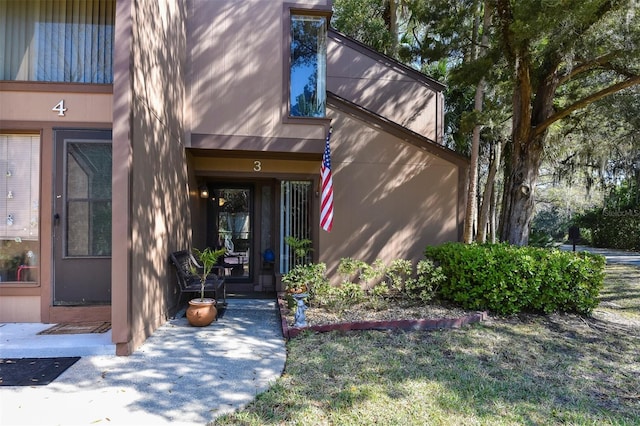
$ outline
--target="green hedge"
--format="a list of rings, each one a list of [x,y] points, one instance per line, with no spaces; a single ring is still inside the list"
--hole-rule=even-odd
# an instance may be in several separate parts
[[[588,229],[591,236],[591,245],[597,247],[632,250],[636,250],[640,251],[640,210],[634,210],[616,211],[599,209],[595,209],[577,216],[573,222],[584,230]]]
[[[605,260],[603,256],[586,253],[563,252],[556,249],[511,246],[507,244],[477,244],[447,243],[440,246],[426,248],[425,255],[441,267],[447,279],[440,287],[438,294],[443,298],[457,303],[467,309],[485,309],[500,314],[512,314],[524,311],[549,312],[574,312],[588,315],[597,305],[599,292],[603,285]]]
[[[600,247],[635,250],[640,250],[640,212],[635,211],[629,212],[605,212],[601,214],[598,221],[592,229],[592,235],[593,243],[596,247]]]

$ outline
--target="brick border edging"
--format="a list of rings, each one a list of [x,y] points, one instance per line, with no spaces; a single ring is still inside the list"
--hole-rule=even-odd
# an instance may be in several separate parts
[[[461,328],[463,326],[484,321],[488,318],[488,312],[484,311],[455,318],[422,319],[412,320],[367,321],[342,323],[301,327],[290,327],[286,318],[286,313],[289,311],[282,293],[278,293],[277,297],[283,335],[284,339],[290,339],[295,337],[305,330],[309,330],[319,332],[361,330],[391,330],[395,329],[406,330],[429,330]]]

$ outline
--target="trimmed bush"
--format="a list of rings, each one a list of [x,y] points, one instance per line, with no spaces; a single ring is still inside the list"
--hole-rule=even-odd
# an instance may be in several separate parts
[[[636,250],[640,251],[640,210],[613,211],[598,209],[587,212],[576,219],[576,224],[584,228],[589,229],[591,236],[591,243],[596,247],[600,247],[629,250]]]
[[[441,268],[447,279],[440,285],[439,294],[442,298],[458,303],[466,309],[486,309],[499,314],[513,314],[525,311],[534,311],[547,313],[556,312],[572,312],[589,315],[597,305],[599,292],[603,285],[605,260],[603,256],[586,253],[563,252],[556,249],[547,249],[531,247],[519,247],[506,244],[477,244],[447,243],[440,246],[426,248],[425,255]]]

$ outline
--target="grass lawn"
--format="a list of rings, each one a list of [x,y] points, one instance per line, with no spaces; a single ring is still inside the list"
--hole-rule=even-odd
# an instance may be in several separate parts
[[[306,334],[289,342],[286,371],[270,390],[260,395],[244,410],[218,419],[214,424],[229,425],[554,425],[640,425],[640,268],[610,264],[601,298],[603,302],[591,318],[569,315],[492,317],[489,321],[460,329],[431,332],[393,332],[379,331],[315,334]]]

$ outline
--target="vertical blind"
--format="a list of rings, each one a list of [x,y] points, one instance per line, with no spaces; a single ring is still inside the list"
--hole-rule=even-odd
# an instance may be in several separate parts
[[[291,247],[286,244],[285,238],[291,236],[300,239],[311,239],[311,191],[312,183],[309,181],[281,181],[281,191],[280,220],[281,224],[280,231],[280,272],[285,273],[292,267],[293,253]]]
[[[39,253],[39,239],[40,141],[39,135],[0,135],[0,282],[12,281],[33,282],[37,279],[37,268]]]
[[[115,9],[115,0],[0,0],[0,80],[44,81],[51,82],[110,83],[114,80],[112,67]]]
[[[23,240],[38,240],[40,157],[40,139],[38,135],[0,135],[0,239]]]

